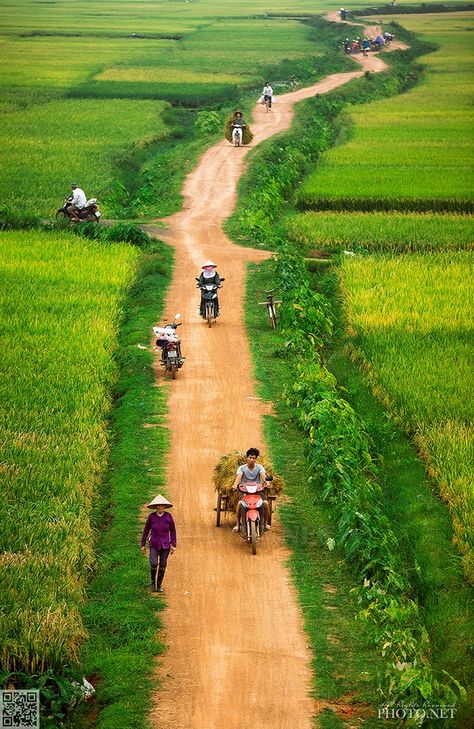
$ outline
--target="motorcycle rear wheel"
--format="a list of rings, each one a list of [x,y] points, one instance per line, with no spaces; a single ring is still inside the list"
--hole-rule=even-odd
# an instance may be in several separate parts
[[[206,316],[206,320],[208,324],[208,328],[212,326],[212,324],[214,313],[214,306],[212,302],[207,302],[206,305],[205,312]]]
[[[250,535],[252,554],[256,556],[257,550],[257,535],[256,522],[251,520],[250,525]]]
[[[216,515],[216,527],[220,527],[221,521],[221,494],[219,493],[217,494]]]

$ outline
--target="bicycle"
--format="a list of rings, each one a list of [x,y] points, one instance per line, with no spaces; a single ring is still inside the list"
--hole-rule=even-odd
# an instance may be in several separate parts
[[[266,295],[266,301],[262,302],[258,302],[259,305],[265,305],[267,308],[270,325],[273,330],[275,330],[277,324],[276,305],[280,304],[283,302],[274,299],[274,293],[275,289],[271,289],[273,290],[263,291]]]

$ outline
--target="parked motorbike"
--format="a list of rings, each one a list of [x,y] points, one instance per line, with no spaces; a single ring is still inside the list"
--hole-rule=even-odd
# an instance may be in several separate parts
[[[160,364],[164,367],[165,371],[170,373],[172,379],[176,379],[177,371],[183,366],[185,359],[182,355],[181,350],[181,345],[180,340],[176,332],[177,327],[181,325],[181,322],[177,321],[181,318],[181,314],[177,313],[173,322],[162,327],[153,327],[153,331],[157,337],[156,346],[161,349],[161,357]]]
[[[200,314],[203,319],[207,321],[209,327],[211,327],[213,322],[219,314],[219,309],[217,295],[217,290],[222,287],[215,284],[216,283],[204,284],[200,283],[199,278],[195,278],[201,291],[201,299]],[[225,278],[220,278],[221,282],[225,281]]]
[[[93,222],[99,222],[101,215],[98,206],[96,198],[92,198],[86,202],[83,208],[73,213],[68,209],[72,201],[72,195],[65,198],[63,206],[56,211],[56,219],[62,216],[68,218],[74,222],[86,221]],[[75,220],[78,216],[79,221]]]
[[[240,526],[239,533],[241,537],[251,544],[252,555],[255,555],[257,551],[257,542],[265,531],[263,519],[263,497],[267,484],[259,482],[248,482],[239,485],[240,499],[239,497],[240,513]],[[265,478],[267,482],[273,481],[273,477],[269,475]]]

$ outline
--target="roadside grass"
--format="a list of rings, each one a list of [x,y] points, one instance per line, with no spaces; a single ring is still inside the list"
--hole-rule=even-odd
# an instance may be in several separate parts
[[[365,252],[403,253],[408,252],[429,252],[468,249],[474,248],[474,235],[473,220],[471,216],[423,213],[404,213],[324,212],[308,212],[288,215],[283,221],[283,234],[296,244],[301,244],[310,256],[313,250],[332,254],[347,250],[358,253]]]
[[[472,447],[474,414],[470,395],[472,378],[472,318],[470,306],[472,258],[470,253],[461,251],[427,255],[358,257],[344,262],[338,270],[344,299],[348,352],[361,366],[375,393],[395,419],[416,441],[427,462],[430,471],[436,479],[441,496],[449,504],[456,530],[456,542],[461,552],[467,579],[474,583],[474,497],[471,479],[474,466],[474,453]],[[434,452],[433,463],[430,457],[431,448]]]
[[[396,98],[351,108],[350,113],[354,128],[350,141],[325,153],[314,172],[304,182],[298,196],[298,205],[302,208],[361,210],[394,209],[472,212],[473,185],[470,161],[472,157],[472,113],[469,109],[472,81],[469,28],[472,28],[472,12],[426,16],[403,16],[400,20],[404,27],[419,34],[423,40],[437,44],[439,51],[423,57],[424,77],[414,89]]]
[[[0,651],[3,669],[41,672],[50,667],[57,669],[77,658],[85,630],[79,611],[83,603],[86,580],[95,564],[91,515],[108,455],[107,419],[111,409],[110,391],[116,381],[117,371],[114,359],[125,291],[133,279],[138,252],[129,245],[99,245],[65,233],[30,231],[0,233],[2,251],[1,264],[3,282],[0,313],[3,343],[0,392],[2,500],[0,504],[2,567],[1,573],[3,609],[0,620]]]
[[[343,719],[351,723],[362,719],[368,728],[380,726],[376,714],[380,699],[375,688],[376,676],[383,668],[381,660],[356,615],[359,609],[356,598],[350,591],[357,586],[340,554],[328,548],[328,540],[334,538],[336,530],[327,505],[315,496],[304,451],[305,436],[295,425],[291,407],[285,403],[284,390],[292,383],[294,376],[290,360],[277,355],[284,343],[280,335],[269,328],[264,308],[257,305],[256,289],[270,289],[274,283],[270,262],[259,266],[249,265],[245,311],[247,328],[251,335],[253,359],[261,397],[273,401],[276,417],[265,418],[265,430],[271,458],[276,469],[283,475],[289,500],[277,506],[287,544],[291,551],[289,562],[313,655],[312,665],[314,672],[313,696],[321,702],[322,715],[318,719],[322,726],[344,726]],[[325,702],[338,705],[336,710],[324,710]]]
[[[472,691],[474,676],[470,655],[473,649],[474,625],[472,611],[472,592],[464,581],[462,567],[451,542],[453,531],[448,512],[438,497],[436,486],[429,476],[414,446],[407,441],[403,431],[388,418],[383,407],[371,393],[369,385],[357,365],[349,362],[341,346],[337,346],[328,353],[327,366],[336,377],[344,396],[363,418],[372,439],[374,452],[378,454],[378,471],[384,497],[384,510],[397,536],[400,551],[422,607],[422,615],[431,639],[432,663],[437,670],[446,670],[456,677],[468,690],[468,707],[459,708],[456,726],[469,726],[469,708],[474,702]]]
[[[172,249],[155,240],[144,252],[139,264],[137,275],[126,300],[117,356],[119,377],[115,392],[115,405],[112,417],[112,437],[109,464],[109,476],[103,483],[100,506],[96,514],[98,564],[95,576],[87,592],[88,599],[82,612],[89,637],[84,645],[81,658],[84,670],[96,688],[95,700],[81,709],[81,717],[76,720],[74,727],[88,727],[94,716],[93,724],[96,729],[142,729],[147,725],[147,717],[153,697],[154,656],[162,651],[163,645],[157,636],[161,626],[159,615],[166,602],[148,592],[149,566],[139,549],[144,505],[164,487],[163,455],[169,447],[169,437],[165,425],[167,389],[153,387],[152,352],[138,348],[136,344],[149,345],[151,325],[159,319],[170,274],[172,259]]]

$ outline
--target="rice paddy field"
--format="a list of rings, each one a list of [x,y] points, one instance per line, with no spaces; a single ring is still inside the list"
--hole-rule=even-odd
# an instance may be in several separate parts
[[[46,3],[23,0],[14,4],[1,1],[0,6],[0,118],[0,196],[3,202],[48,215],[58,207],[74,179],[89,195],[98,197],[105,215],[115,209],[108,199],[112,198],[120,164],[149,147],[152,156],[153,145],[168,142],[170,130],[163,116],[169,100],[191,108],[236,100],[244,89],[261,88],[267,68],[316,56],[325,49],[326,41],[296,19],[263,16],[269,7],[260,1],[224,6],[212,0],[200,3],[170,2],[159,3],[85,2],[80,7],[65,1]],[[283,12],[294,12],[296,4],[280,2],[271,9]],[[298,3],[298,12],[315,11],[310,2]]]
[[[346,258],[338,270],[344,297],[350,355],[360,363],[376,394],[404,429],[415,438],[418,447],[428,462],[431,475],[437,480],[442,497],[447,501],[452,515],[457,545],[461,552],[466,576],[474,583],[474,495],[472,481],[474,466],[474,446],[472,384],[474,373],[472,363],[472,342],[474,322],[472,314],[472,285],[473,267],[472,254],[465,251],[399,256],[358,256]]]
[[[381,252],[392,253],[415,252],[429,252],[467,249],[472,250],[474,246],[474,229],[472,216],[443,214],[393,212],[389,214],[381,213],[306,212],[290,216],[284,221],[284,231],[286,236],[303,247],[309,253],[313,250],[336,253],[342,250],[353,252]]]
[[[40,671],[75,657],[84,633],[79,611],[87,578],[94,563],[91,511],[107,461],[107,419],[111,406],[111,388],[115,379],[114,351],[125,290],[134,277],[137,250],[127,245],[96,245],[68,233],[18,232],[0,233],[0,275],[3,283],[0,294],[0,324],[2,332],[2,351],[0,389],[0,456],[2,483],[0,552],[2,608],[0,615],[0,655],[3,668]]]
[[[425,73],[421,83],[407,93],[391,99],[353,107],[349,112],[354,125],[352,138],[348,143],[332,149],[324,155],[317,169],[305,182],[299,194],[299,205],[304,208],[322,209],[329,208],[352,210],[399,209],[403,210],[464,211],[472,209],[473,187],[472,167],[474,118],[471,106],[474,74],[471,38],[474,19],[473,12],[446,14],[390,17],[439,47],[435,52],[421,58]]]
[[[96,563],[92,517],[108,462],[108,420],[117,373],[114,358],[123,304],[141,256],[130,246],[88,242],[65,232],[33,231],[0,232],[0,321],[2,340],[0,395],[0,473],[2,477],[0,583],[4,609],[0,614],[0,654],[3,667],[38,672],[76,660],[85,635],[81,614],[87,581]],[[118,184],[120,167],[136,154],[151,163],[154,147],[171,145],[170,103],[187,109],[218,108],[260,87],[269,69],[291,69],[325,52],[328,41],[292,16],[327,12],[329,4],[307,0],[253,0],[223,5],[215,0],[154,2],[86,0],[79,6],[66,1],[0,0],[0,197],[2,204],[51,217],[73,180],[100,199],[104,214]],[[470,217],[443,213],[434,215],[413,213],[401,215],[309,213],[286,220],[288,236],[311,249],[385,252],[384,256],[356,256],[345,259],[338,273],[345,293],[351,355],[361,363],[376,392],[415,440],[451,509],[457,541],[467,576],[473,576],[472,446],[471,371],[467,341],[472,329],[468,283],[472,229]],[[467,42],[473,14],[400,17],[401,24],[440,44],[440,50],[423,58],[427,73],[421,85],[399,98],[353,109],[354,135],[350,142],[327,153],[317,173],[306,181],[299,200],[310,207],[322,197],[351,202],[353,209],[379,198],[413,200],[415,209],[434,199],[440,211],[452,199],[462,207],[472,196],[471,147],[472,118],[467,100],[472,89],[472,63]]]

